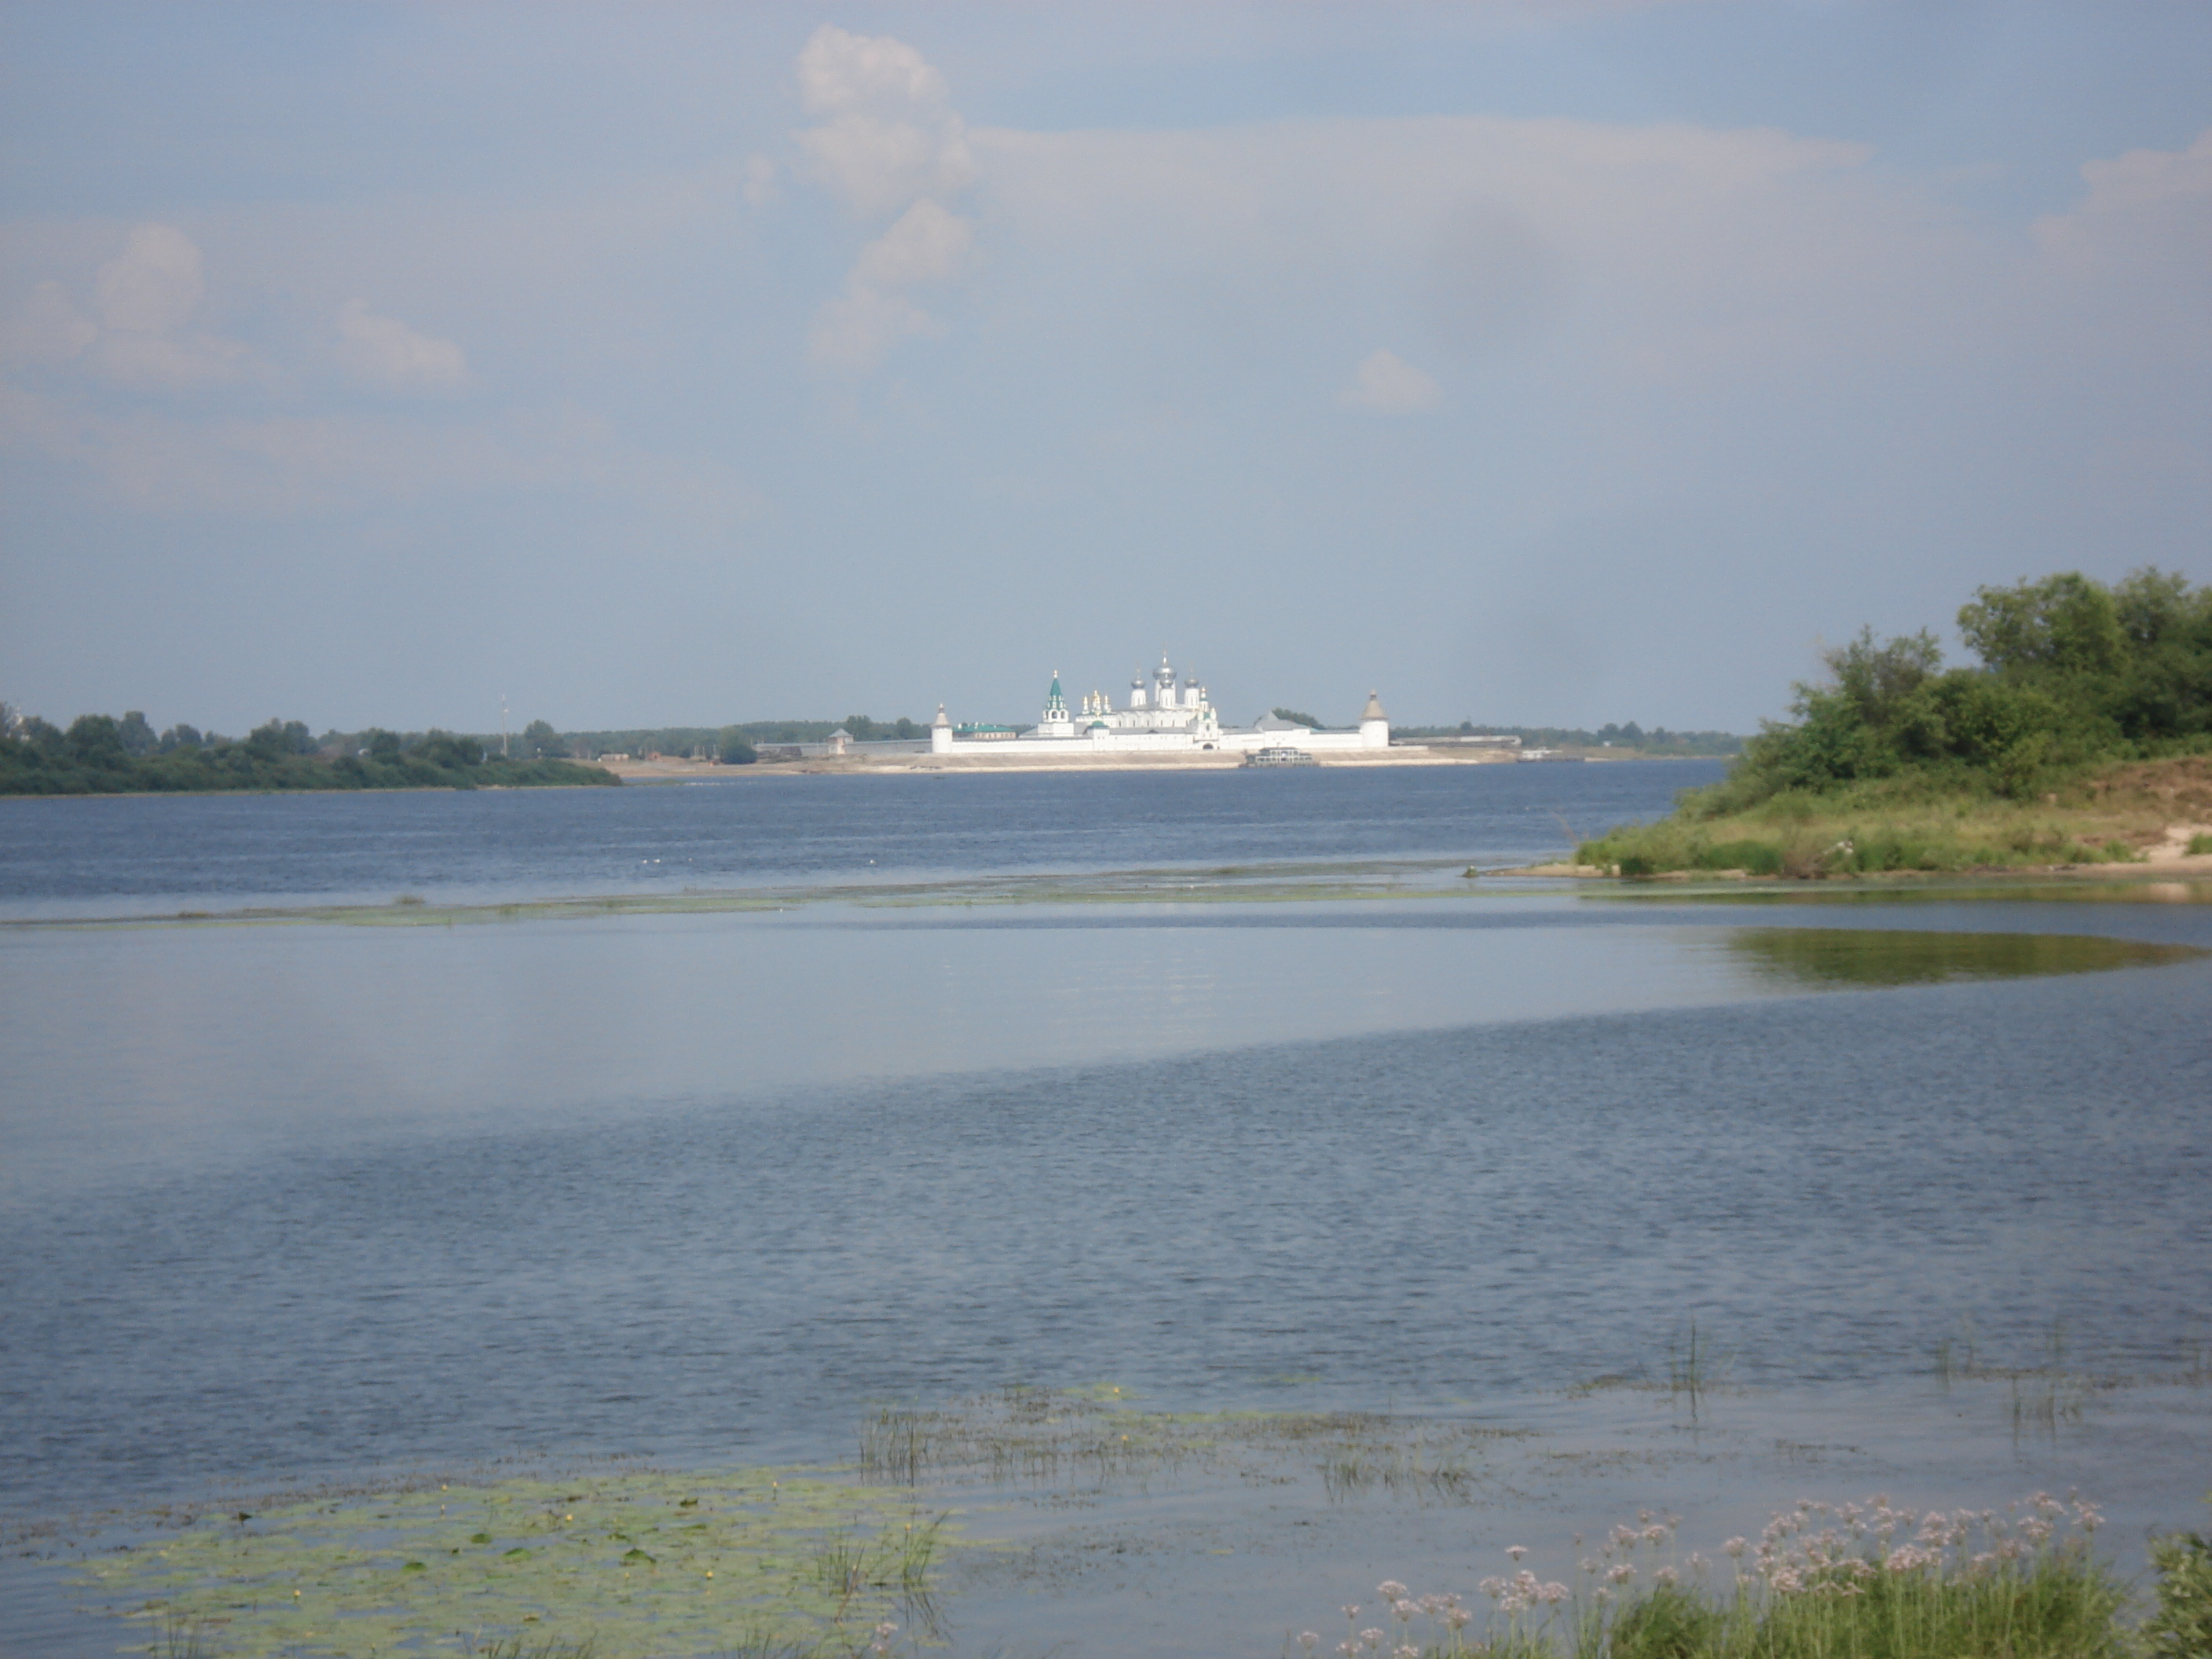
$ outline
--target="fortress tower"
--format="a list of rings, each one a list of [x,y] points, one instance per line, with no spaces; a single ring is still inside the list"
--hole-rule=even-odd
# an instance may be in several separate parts
[[[1370,695],[1362,712],[1358,729],[1359,747],[1365,749],[1387,749],[1389,745],[1389,727],[1387,715],[1380,703],[1377,693],[1370,689]]]

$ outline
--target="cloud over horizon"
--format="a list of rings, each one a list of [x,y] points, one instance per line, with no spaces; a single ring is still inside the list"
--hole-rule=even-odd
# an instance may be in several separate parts
[[[453,579],[507,598],[595,675],[548,672],[592,706],[701,698],[902,708],[922,692],[983,708],[1044,657],[1107,672],[1167,629],[1224,689],[1291,703],[1375,682],[1408,714],[1748,726],[1811,666],[1812,639],[1940,622],[1976,584],[2080,563],[2106,575],[2148,561],[2204,568],[2212,410],[2212,90],[2185,125],[2113,98],[2092,125],[1972,128],[1968,151],[1907,154],[1878,80],[1849,85],[1808,46],[1798,90],[1834,92],[1818,124],[1747,95],[1618,96],[1581,40],[1707,41],[1716,12],[1687,0],[1647,14],[1528,15],[1438,50],[1478,88],[1490,54],[1548,51],[1567,67],[1517,96],[1441,91],[1359,18],[1310,17],[1295,36],[1370,54],[1359,75],[1274,40],[1125,38],[1104,58],[1049,16],[1011,34],[956,16],[778,8],[611,28],[564,16],[529,64],[577,126],[547,121],[496,7],[454,34],[455,76],[493,100],[466,138],[411,137],[445,94],[395,55],[319,64],[338,137],[325,150],[283,109],[224,103],[285,166],[238,184],[239,149],[186,119],[160,174],[60,103],[27,118],[54,185],[0,202],[0,458],[15,693],[101,702],[157,654],[20,618],[142,590],[227,642],[177,672],[210,686],[254,673],[257,557],[327,594],[416,546],[450,546]],[[1333,598],[1353,553],[1418,607],[1367,617]],[[752,628],[744,653],[653,646],[676,612]],[[197,526],[220,553],[190,582],[171,550]],[[1793,15],[1777,30],[1825,43],[1854,20]],[[423,20],[393,14],[376,27],[417,41]],[[2017,180],[2063,142],[2034,193]]]
[[[944,337],[948,325],[922,309],[904,290],[918,283],[948,281],[974,258],[974,223],[951,212],[943,204],[974,184],[975,173],[963,119],[951,106],[945,79],[912,46],[888,37],[862,37],[826,23],[817,29],[799,58],[798,76],[804,108],[826,119],[797,135],[817,178],[860,218],[901,216],[884,233],[863,249],[847,278],[844,292],[818,310],[810,339],[814,362],[853,375],[875,368],[902,338]]]
[[[1416,413],[1436,408],[1443,400],[1441,389],[1431,377],[1386,349],[1378,349],[1359,362],[1352,380],[1339,396],[1347,405],[1378,414],[1391,415]]]

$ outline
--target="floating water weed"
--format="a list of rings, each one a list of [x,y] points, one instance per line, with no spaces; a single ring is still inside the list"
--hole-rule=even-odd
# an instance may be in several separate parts
[[[1006,1389],[935,1410],[883,1407],[860,1425],[859,1468],[871,1480],[912,1486],[933,1478],[975,1478],[996,1485],[1066,1483],[1090,1492],[1191,1465],[1214,1471],[1260,1468],[1290,1455],[1310,1456],[1332,1499],[1378,1492],[1422,1501],[1466,1501],[1474,1489],[1475,1449],[1512,1431],[1364,1413],[1320,1412],[1176,1413],[1137,1410],[1117,1389]]]
[[[207,1622],[204,1619],[173,1617],[164,1620],[158,1638],[147,1650],[157,1659],[210,1659],[213,1650],[207,1638]]]
[[[1467,1503],[1472,1495],[1474,1476],[1463,1450],[1453,1446],[1434,1447],[1418,1436],[1405,1445],[1364,1446],[1353,1442],[1326,1455],[1319,1466],[1325,1492],[1333,1502],[1346,1501],[1377,1489],[1423,1502]]]
[[[720,1649],[740,1632],[800,1648],[831,1639],[841,1655],[861,1650],[844,1637],[893,1613],[929,1616],[930,1575],[951,1526],[945,1516],[917,1516],[906,1493],[857,1484],[835,1471],[791,1468],[671,1475],[645,1471],[374,1493],[263,1506],[248,1526],[211,1518],[182,1519],[155,1545],[101,1555],[82,1576],[107,1600],[169,1630],[219,1624],[224,1659],[380,1651],[473,1653],[483,1638],[514,1643],[535,1626],[577,1633],[515,1652],[574,1653],[582,1636],[598,1659],[643,1659]]]
[[[1686,1397],[1692,1417],[1698,1414],[1703,1394],[1713,1385],[1716,1361],[1708,1336],[1702,1340],[1695,1316],[1688,1321],[1686,1337],[1669,1348],[1668,1390],[1672,1395]]]

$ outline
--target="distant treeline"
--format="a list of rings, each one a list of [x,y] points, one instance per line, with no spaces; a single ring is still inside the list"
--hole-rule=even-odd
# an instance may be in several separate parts
[[[757,759],[759,746],[823,743],[841,727],[859,741],[927,738],[930,727],[905,718],[880,722],[863,714],[853,714],[841,722],[823,720],[775,720],[744,722],[716,727],[641,728],[555,733],[546,727],[546,737],[568,746],[559,751],[585,757],[610,753],[718,758],[727,764],[746,764]]]
[[[64,730],[37,716],[21,717],[0,708],[0,793],[33,794],[602,785],[619,782],[605,770],[552,757],[503,757],[477,738],[438,731],[404,735],[377,729],[353,734],[327,732],[317,738],[303,722],[272,720],[237,739],[181,724],[156,733],[140,713],[80,715]]]
[[[1634,721],[1618,725],[1609,723],[1598,729],[1539,727],[1481,725],[1464,720],[1457,726],[1394,726],[1393,736],[1415,738],[1464,736],[1509,736],[1520,738],[1524,746],[1551,748],[1616,748],[1652,756],[1692,757],[1727,757],[1740,753],[1746,741],[1741,736],[1717,731],[1677,732],[1661,726],[1646,730]]]

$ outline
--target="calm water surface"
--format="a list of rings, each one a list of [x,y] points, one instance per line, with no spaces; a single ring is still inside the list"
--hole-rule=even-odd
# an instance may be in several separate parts
[[[1680,761],[1274,772],[861,777],[751,772],[732,781],[616,788],[67,799],[0,799],[0,915],[122,914],[184,905],[388,900],[399,891],[459,902],[781,884],[1352,858],[1475,857],[1505,864],[1555,856],[1613,823],[1664,814],[1677,790],[1717,779],[1720,762]]]
[[[975,1588],[963,1632],[1091,1652],[1272,1652],[1280,1632],[1425,1561],[1439,1572],[1522,1531],[1540,1547],[1644,1501],[1741,1531],[1769,1499],[1894,1488],[1936,1503],[1990,1503],[2072,1480],[2112,1502],[2124,1552],[2149,1523],[2184,1524],[2212,1472],[2207,1388],[2179,1382],[2212,1334],[2212,959],[2134,954],[2101,941],[2212,947],[2212,906],[2000,902],[1735,907],[1512,890],[1334,903],[855,907],[457,926],[19,927],[0,931],[10,1052],[0,1084],[0,1491],[17,1519],[527,1454],[719,1462],[841,1457],[875,1402],[940,1403],[1008,1383],[1119,1383],[1158,1406],[1477,1412],[1632,1462],[1529,1465],[1451,1517],[1360,1518],[1313,1493],[1292,1549],[1277,1498],[1189,1489],[1182,1565]],[[715,860],[700,886],[925,872],[1441,857],[1500,862],[1559,851],[1558,811],[1582,830],[1663,806],[1683,768],[1594,767],[1297,778],[975,780],[782,779],[687,792],[3,804],[14,915],[105,914],[349,894],[520,897],[650,888],[622,861],[646,845]],[[1933,1357],[1966,1322],[1987,1357],[2028,1364],[2059,1343],[2085,1372],[2139,1380],[2024,1440],[1999,1394],[1941,1391]],[[0,1645],[94,1654],[115,1639],[20,1562],[0,1584]],[[1726,1346],[1730,1389],[1688,1421],[1673,1401],[1577,1384],[1662,1372],[1691,1318]],[[1158,1492],[1042,1521],[1061,1550],[1163,1521]],[[1268,805],[1229,786],[1338,789]]]

